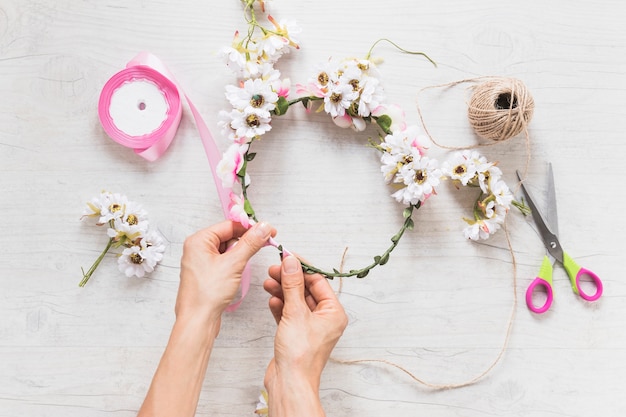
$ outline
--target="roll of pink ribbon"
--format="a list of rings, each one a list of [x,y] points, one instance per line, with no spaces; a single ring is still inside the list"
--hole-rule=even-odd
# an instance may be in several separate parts
[[[229,218],[230,191],[224,188],[215,171],[222,155],[203,119],[191,101],[185,94],[171,73],[157,57],[147,52],[142,52],[128,63],[125,68],[112,76],[104,86],[99,99],[98,112],[101,123],[106,133],[116,142],[135,151],[138,155],[150,161],[154,161],[164,154],[175,136],[183,113],[183,107],[181,97],[185,97],[194,119],[211,168],[212,175],[225,218]],[[247,264],[242,277],[240,299],[229,306],[228,311],[233,311],[241,304],[250,287],[250,272]]]
[[[148,66],[140,65],[129,67],[115,74],[105,85],[101,93],[99,101],[98,112],[101,123],[105,131],[115,142],[132,149],[140,156],[150,161],[154,161],[164,154],[174,138],[182,116],[182,106],[181,99],[178,89],[174,83],[160,72]]]

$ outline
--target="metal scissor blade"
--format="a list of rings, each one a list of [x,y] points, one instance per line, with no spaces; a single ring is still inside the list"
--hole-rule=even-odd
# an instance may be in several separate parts
[[[551,162],[548,165],[548,185],[546,203],[547,208],[545,217],[547,224],[552,232],[558,237],[559,233],[558,222],[558,216],[556,196],[554,178],[553,171]]]
[[[527,199],[528,204],[531,210],[532,215],[539,230],[539,232],[544,242],[544,244],[549,254],[560,262],[563,263],[563,251],[556,235],[551,228],[536,205],[535,200],[523,182],[520,182],[521,187]],[[556,207],[554,206],[554,211],[552,221],[556,216]],[[522,181],[519,171],[516,171],[519,180]],[[554,192],[554,184],[551,184],[552,190],[548,192]],[[548,197],[552,199],[556,197]]]

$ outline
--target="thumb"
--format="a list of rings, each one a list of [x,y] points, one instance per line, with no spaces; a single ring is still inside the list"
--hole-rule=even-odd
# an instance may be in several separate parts
[[[294,308],[298,309],[302,308],[306,308],[306,304],[304,296],[305,288],[304,277],[300,261],[294,256],[287,256],[282,260],[281,273],[281,284],[283,292],[284,304],[285,308],[291,309]]]
[[[264,247],[271,236],[275,234],[275,229],[266,222],[259,222],[244,233],[234,246],[232,246],[228,253],[233,259],[233,261],[244,265],[250,260],[250,258],[254,255],[263,247]]]

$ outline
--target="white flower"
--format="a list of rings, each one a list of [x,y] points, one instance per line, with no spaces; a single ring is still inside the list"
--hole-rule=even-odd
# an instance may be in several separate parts
[[[112,220],[120,218],[123,216],[125,207],[128,202],[128,200],[126,196],[116,193],[107,193],[103,194],[103,198],[101,207],[100,218],[98,222],[100,224],[105,224]]]
[[[474,240],[487,239],[490,235],[489,230],[485,228],[481,221],[477,221],[467,226],[464,230],[464,235],[466,239]]]
[[[361,86],[358,107],[358,114],[363,117],[367,117],[377,108],[384,102],[384,97],[382,88],[378,79],[371,77],[366,77],[361,80]]]
[[[350,106],[353,100],[357,98],[358,93],[354,91],[350,84],[337,83],[330,86],[324,97],[324,110],[333,117],[342,116],[346,113],[345,112]]]
[[[107,228],[107,235],[111,238],[124,242],[128,241],[132,242],[146,232],[149,224],[146,211],[138,204],[130,201],[123,208],[121,217],[113,219],[112,227]]]
[[[311,84],[315,86],[319,90],[323,92],[327,92],[331,84],[336,81],[336,74],[337,68],[330,60],[322,64],[318,64],[315,75],[311,81]]]
[[[266,36],[259,40],[257,44],[258,46],[258,52],[263,55],[265,59],[271,62],[275,62],[277,60],[281,57],[283,53],[288,51],[289,41],[286,37],[278,36],[268,32]]]
[[[162,237],[156,231],[151,231],[142,239],[139,244],[128,247],[124,250],[118,259],[118,267],[121,272],[124,272],[127,277],[135,276],[142,277],[147,273],[152,272],[157,264],[163,259],[163,254],[165,247]]]
[[[270,113],[259,109],[249,108],[243,111],[234,110],[230,112],[231,121],[230,126],[234,131],[234,138],[245,138],[252,139],[264,134],[272,128],[270,124],[271,120]]]
[[[110,197],[111,193],[104,191],[101,194],[95,197],[89,202],[88,201],[87,206],[83,212],[82,217],[100,217],[103,207],[109,206]]]
[[[276,103],[278,99],[278,95],[273,91],[270,83],[258,78],[254,79],[249,79],[245,81],[243,87],[239,88],[231,85],[226,86],[226,96],[235,109],[243,111],[250,111],[259,110],[265,112],[269,112],[274,110]]]
[[[500,179],[502,175],[502,173],[500,169],[492,163],[486,163],[478,170],[477,174],[479,185],[481,189],[484,193],[489,193],[489,184]]]
[[[384,141],[381,145],[388,153],[392,154],[411,155],[416,148],[421,156],[424,153],[419,141],[420,137],[418,126],[413,125],[406,128],[406,129],[394,131],[391,135],[387,135],[384,139]]]
[[[508,209],[513,201],[514,197],[506,183],[502,180],[499,180],[494,178],[491,182],[491,192],[495,197],[498,204]]]
[[[238,181],[238,174],[245,162],[245,153],[247,152],[249,145],[232,144],[223,155],[216,168],[216,173],[221,180],[224,188],[232,188],[234,184]]]
[[[261,396],[260,394],[256,407],[255,412],[255,413],[263,417],[267,417],[269,415],[268,402],[268,394],[266,390],[262,390]]]
[[[393,196],[397,201],[407,205],[414,205],[419,202],[423,202],[435,192],[435,187],[439,185],[442,173],[438,166],[437,161],[424,156],[424,157],[414,159],[400,168],[397,177],[402,180],[406,187],[393,194]]]
[[[442,167],[444,174],[453,180],[460,181],[462,185],[466,185],[476,176],[477,168],[474,159],[473,160],[471,151],[466,150],[461,152],[455,152],[449,160],[445,161]]]
[[[246,60],[245,55],[240,52],[240,51],[233,47],[224,47],[220,50],[219,55],[222,56],[227,66],[231,68],[234,72],[241,72],[246,65]]]

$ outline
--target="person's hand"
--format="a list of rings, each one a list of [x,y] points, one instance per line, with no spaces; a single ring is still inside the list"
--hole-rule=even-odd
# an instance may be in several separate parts
[[[249,259],[263,247],[271,236],[275,236],[276,232],[269,224],[262,222],[258,223],[247,231],[240,223],[225,221],[199,231],[187,238],[184,243],[181,262],[180,283],[175,310],[177,318],[192,316],[197,318],[218,319],[222,312],[232,301],[237,292],[245,266]]]
[[[281,265],[272,266],[269,270],[270,278],[264,282],[264,288],[270,294],[269,307],[278,325],[274,347],[274,356],[267,369],[264,382],[270,396],[270,410],[275,407],[276,415],[287,414],[284,402],[288,402],[291,394],[296,394],[294,399],[300,402],[300,413],[315,415],[314,411],[303,407],[307,393],[315,395],[315,406],[319,406],[319,386],[321,374],[335,346],[347,325],[348,320],[344,310],[326,279],[318,274],[303,274],[299,260],[294,256],[286,256]],[[278,407],[284,412],[277,411]]]

